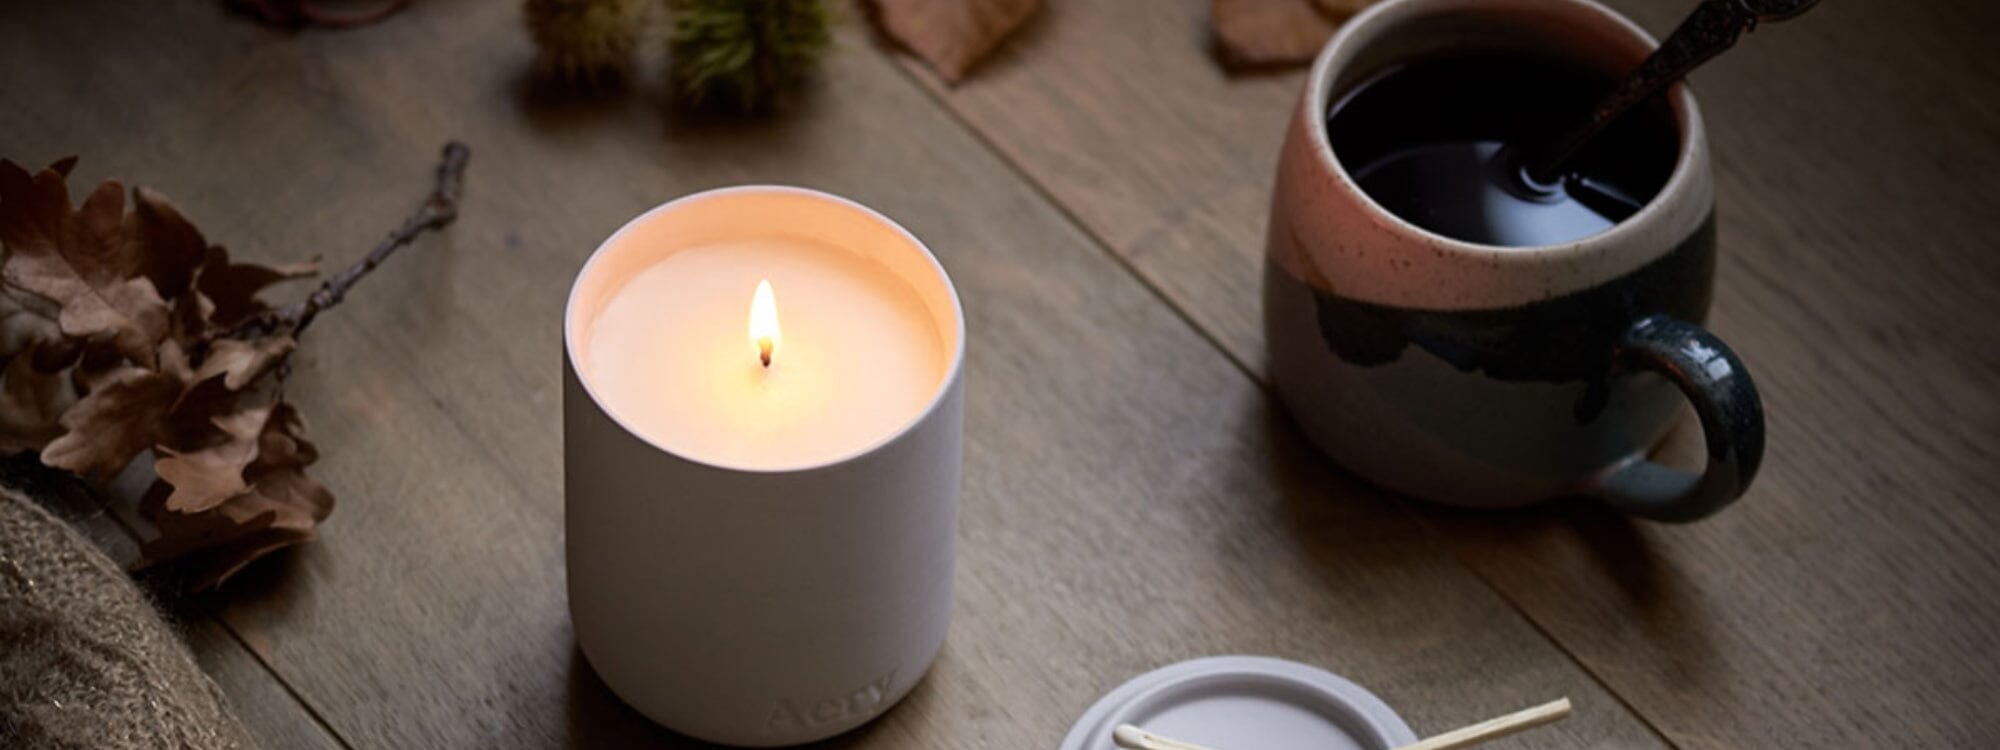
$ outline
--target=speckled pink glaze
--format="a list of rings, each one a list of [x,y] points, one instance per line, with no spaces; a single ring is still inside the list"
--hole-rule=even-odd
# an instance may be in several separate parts
[[[1560,40],[1566,50],[1616,71],[1634,66],[1658,44],[1648,33],[1619,15],[1589,0],[1395,0],[1374,6],[1349,20],[1318,57],[1290,125],[1279,162],[1268,241],[1270,257],[1290,275],[1322,291],[1365,302],[1422,309],[1457,310],[1512,307],[1586,288],[1636,269],[1672,248],[1659,237],[1685,237],[1704,221],[1714,201],[1707,142],[1694,98],[1679,84],[1670,93],[1682,140],[1674,173],[1659,195],[1637,214],[1606,232],[1572,243],[1531,247],[1501,247],[1460,241],[1429,232],[1385,211],[1362,191],[1335,158],[1323,122],[1334,96],[1394,63],[1452,46],[1482,45],[1512,47]],[[1431,20],[1470,14],[1498,15],[1520,35],[1501,40],[1471,24]]]

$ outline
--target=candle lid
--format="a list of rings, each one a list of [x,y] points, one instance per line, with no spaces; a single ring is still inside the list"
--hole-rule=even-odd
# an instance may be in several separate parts
[[[1175,663],[1133,678],[1101,698],[1081,718],[1065,738],[1060,750],[1116,750],[1112,731],[1123,723],[1166,736],[1218,750],[1385,750],[1418,740],[1408,725],[1377,697],[1350,681],[1318,668],[1280,659],[1252,656],[1217,656]]]

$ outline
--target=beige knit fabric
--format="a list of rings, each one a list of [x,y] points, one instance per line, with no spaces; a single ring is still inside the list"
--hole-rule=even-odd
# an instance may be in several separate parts
[[[11,489],[0,488],[0,748],[83,750],[250,748],[252,744],[215,684],[198,667],[184,643],[159,616],[124,571],[67,524]]]

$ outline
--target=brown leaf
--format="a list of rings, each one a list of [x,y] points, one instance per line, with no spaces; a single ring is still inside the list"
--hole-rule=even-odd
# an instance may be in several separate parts
[[[255,492],[277,505],[308,516],[315,522],[324,520],[332,510],[334,499],[328,490],[304,473],[304,468],[318,460],[317,447],[304,437],[305,428],[302,415],[287,402],[279,402],[273,408],[260,438],[258,458],[245,470],[245,480],[253,485]]]
[[[45,465],[89,476],[106,477],[121,471],[138,454],[152,445],[158,424],[182,393],[185,381],[167,374],[134,366],[124,366],[98,378],[89,393],[63,414],[60,423],[66,431],[42,450],[41,459]]]
[[[68,169],[51,168],[32,174],[12,161],[0,160],[0,244],[11,246],[28,244],[41,238],[55,237],[63,231],[63,220],[71,211],[68,193],[64,182]]]
[[[874,11],[871,15],[886,33],[927,61],[946,81],[955,83],[963,79],[970,69],[994,50],[1002,40],[1036,12],[1041,0],[873,0]]]
[[[169,338],[181,343],[185,349],[196,346],[206,339],[211,329],[210,323],[215,311],[215,304],[204,294],[191,286],[174,299],[169,321]]]
[[[195,372],[194,380],[199,381],[222,374],[226,388],[232,390],[239,390],[267,372],[295,349],[297,341],[287,333],[249,340],[221,339],[213,343],[201,367]]]
[[[266,287],[279,282],[317,274],[317,263],[309,263],[269,266],[249,263],[239,264],[231,263],[226,250],[218,246],[209,248],[202,266],[196,275],[195,288],[214,305],[210,320],[213,325],[225,329],[235,326],[246,318],[269,309],[268,305],[257,299],[256,295]]]
[[[26,450],[40,450],[64,432],[60,422],[63,413],[77,401],[77,396],[61,367],[52,373],[37,369],[35,351],[20,352],[7,362],[0,384],[0,451],[11,453]]]
[[[210,423],[223,439],[208,447],[183,453],[174,453],[164,448],[155,449],[166,456],[155,460],[155,471],[159,478],[172,486],[172,494],[164,500],[163,509],[178,513],[196,513],[208,510],[249,489],[244,480],[244,470],[257,458],[260,437],[271,410],[263,407],[212,418]]]
[[[213,376],[195,383],[184,391],[176,401],[161,425],[155,449],[171,452],[200,450],[214,444],[217,439],[213,420],[237,410],[238,393],[225,385],[223,377]]]
[[[189,385],[178,395],[159,426],[154,450],[169,453],[203,450],[227,439],[228,435],[217,432],[215,421],[237,411],[238,392],[227,386],[223,373],[196,373],[177,342],[170,340],[161,346],[161,371]],[[254,426],[251,430],[253,436],[259,428]]]
[[[62,306],[58,322],[64,334],[81,338],[107,337],[129,360],[145,366],[153,363],[153,347],[167,332],[167,307],[150,281],[142,276],[146,253],[142,243],[130,242],[125,231],[123,188],[116,182],[102,183],[77,210],[70,206],[62,174],[50,168],[30,177],[19,166],[0,162],[0,241],[5,243],[9,254],[1,274],[8,284],[43,296]]]
[[[270,408],[249,410],[214,421],[215,429],[227,435],[228,448],[161,472],[163,481],[155,485],[141,505],[159,527],[160,537],[142,546],[140,568],[182,557],[201,572],[196,588],[214,587],[249,563],[273,551],[314,539],[316,525],[331,512],[334,497],[303,470],[317,459],[317,449],[303,437],[304,424],[296,409],[281,401]],[[254,456],[240,466],[245,433],[256,422]],[[217,502],[212,496],[234,484],[231,477],[245,488]],[[168,485],[170,472],[186,483]]]
[[[128,240],[139,244],[134,252],[140,260],[140,270],[153,284],[159,294],[166,299],[177,299],[192,283],[197,269],[207,258],[209,245],[197,229],[161,194],[148,188],[138,187],[133,190],[133,212],[126,218],[126,233]]]
[[[316,523],[302,518],[280,514],[272,514],[269,522],[261,527],[238,534],[231,541],[210,549],[199,555],[197,561],[205,572],[192,584],[195,590],[212,589],[258,559],[284,548],[309,542],[316,538]]]
[[[92,289],[78,288],[74,295],[67,298],[58,322],[63,332],[71,336],[85,338],[108,336],[113,346],[130,361],[145,366],[154,365],[154,348],[165,335],[168,325],[168,309],[146,278],[133,278]]]
[[[86,395],[112,376],[132,366],[123,355],[103,340],[83,344],[70,375],[78,393]]]
[[[284,546],[309,540],[314,537],[313,522],[307,517],[283,514],[277,509],[254,502],[238,502],[233,499],[201,513],[156,512],[152,515],[159,535],[141,545],[140,558],[132,565],[136,571],[169,561],[185,561],[198,577],[193,587],[197,589],[211,588],[257,557]],[[157,481],[141,502],[142,508],[161,509],[173,489],[163,481]]]
[[[1353,11],[1332,10],[1336,7],[1365,5],[1368,0],[1211,0],[1211,17],[1215,32],[1228,64],[1254,66],[1290,65],[1312,60],[1337,29],[1338,23]]]

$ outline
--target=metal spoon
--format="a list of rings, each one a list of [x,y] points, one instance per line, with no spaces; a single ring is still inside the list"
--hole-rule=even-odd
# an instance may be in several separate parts
[[[1534,186],[1554,186],[1564,177],[1563,167],[1598,133],[1633,107],[1732,46],[1743,33],[1754,29],[1759,23],[1781,21],[1796,17],[1813,7],[1819,0],[1703,0],[1646,60],[1599,100],[1587,120],[1524,154],[1520,174]]]

